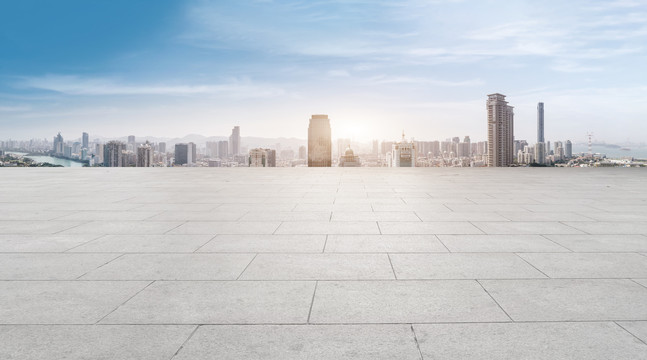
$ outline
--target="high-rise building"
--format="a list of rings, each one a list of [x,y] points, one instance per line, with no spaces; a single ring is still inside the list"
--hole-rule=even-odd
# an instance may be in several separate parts
[[[215,158],[218,157],[218,142],[214,141],[215,142],[208,142],[210,141],[206,142],[206,155],[211,158]]]
[[[96,144],[95,146],[95,150],[94,154],[95,158],[95,163],[98,164],[103,164],[104,160],[104,146],[101,144]]]
[[[537,143],[541,142],[541,143],[545,142],[544,133],[544,104],[543,102],[539,102],[537,106]]]
[[[265,149],[267,156],[267,167],[276,167],[276,150],[272,149]]]
[[[82,135],[82,148],[88,149],[89,147],[89,134],[85,132],[83,132]]]
[[[197,159],[197,148],[195,144],[196,143],[189,142],[188,145],[190,146],[191,150],[191,161],[188,162],[191,164],[196,163]]]
[[[572,148],[572,143],[570,140],[566,140],[565,149],[565,157],[567,158],[571,158],[573,157]]]
[[[137,149],[137,161],[136,166],[139,167],[150,167],[153,161],[153,151],[151,145],[147,143],[140,146]]]
[[[331,167],[332,158],[332,154],[331,150],[332,146],[331,139],[331,132],[330,121],[327,115],[312,115],[312,116],[309,122],[308,135],[308,167]]]
[[[470,136],[465,136],[465,137],[462,143],[458,143],[457,146],[457,157],[461,158],[462,157],[470,157],[471,155],[471,141],[469,137]]]
[[[190,165],[196,161],[193,157],[195,153],[195,144],[190,142],[191,143],[183,143],[175,144],[175,165]]]
[[[72,156],[72,146],[65,145],[64,147],[64,151],[63,156],[67,158],[71,158]]]
[[[513,145],[514,137],[514,116],[513,107],[508,105],[508,103],[505,99],[505,95],[497,93],[488,95],[487,105],[488,135],[488,159],[487,166],[492,167],[503,167],[511,165],[514,159],[514,149]]]
[[[304,160],[307,158],[307,151],[305,146],[300,146],[299,149],[299,159]]]
[[[267,153],[266,149],[258,148],[254,148],[256,149],[251,149],[249,152],[249,157],[248,166],[251,167],[266,167],[268,166],[267,161]]]
[[[539,164],[545,164],[546,162],[546,143],[542,142],[539,142],[535,144],[535,162]]]
[[[240,134],[240,126],[236,126],[232,129],[232,133],[229,138],[230,152],[228,152],[232,155],[239,155],[240,153],[240,146],[241,148],[240,139],[241,141]]]
[[[158,143],[158,151],[161,155],[162,154],[166,153],[166,144],[165,142],[162,142]]]
[[[136,137],[133,135],[129,135],[128,138],[127,146],[127,150],[131,151],[134,153],[137,151],[136,146]]]
[[[390,163],[392,167],[415,167],[417,156],[416,147],[413,141],[410,142],[405,139],[404,131],[402,135],[402,140],[393,144],[391,154],[391,159]]]
[[[110,141],[104,145],[104,161],[103,163],[105,167],[125,167],[125,158],[124,153],[126,150],[126,146],[123,142],[117,141]]]
[[[60,133],[60,131],[57,136],[54,137],[53,144],[53,149],[54,153],[58,155],[62,155],[64,152],[64,140]]]
[[[218,144],[218,157],[221,159],[225,159],[229,157],[229,148],[228,141],[219,141]]]

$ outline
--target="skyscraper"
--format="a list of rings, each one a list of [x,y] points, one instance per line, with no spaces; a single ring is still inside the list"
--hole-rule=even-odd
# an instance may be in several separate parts
[[[537,106],[537,142],[541,143],[545,142],[544,135],[544,104],[543,102],[539,102]]]
[[[565,146],[565,157],[567,158],[571,158],[573,157],[572,148],[572,142],[569,140],[567,140]]]
[[[218,144],[218,157],[221,159],[225,159],[229,157],[229,148],[228,141],[219,141]]]
[[[514,116],[513,107],[508,105],[508,103],[505,99],[505,95],[497,93],[488,95],[487,105],[488,135],[488,167],[503,167],[511,165],[514,159]]]
[[[308,167],[331,167],[332,157],[332,152],[331,133],[330,122],[327,115],[312,115],[309,123],[308,134]]]
[[[89,147],[89,134],[85,132],[83,132],[82,137],[82,148],[88,149]]]
[[[126,149],[126,145],[122,142],[118,141],[110,141],[104,145],[104,167],[125,167],[125,158],[123,153]]]
[[[180,143],[175,145],[175,165],[189,165],[194,163],[195,159],[193,158],[195,151],[195,145],[192,143]]]
[[[139,167],[150,167],[153,161],[153,151],[151,146],[147,143],[137,148],[137,161],[136,166]]]
[[[239,155],[240,153],[240,126],[236,126],[232,129],[232,133],[229,138],[229,143],[231,151],[229,153],[232,155]]]
[[[159,144],[158,142],[158,147],[159,153],[163,154],[166,153],[166,143],[164,142],[160,142]]]
[[[267,153],[265,149],[259,148],[254,148],[256,149],[251,149],[249,152],[249,157],[248,166],[251,167],[266,167],[267,165]]]
[[[53,144],[53,149],[54,153],[58,155],[62,155],[64,151],[64,142],[63,138],[59,132],[57,136],[54,137]]]

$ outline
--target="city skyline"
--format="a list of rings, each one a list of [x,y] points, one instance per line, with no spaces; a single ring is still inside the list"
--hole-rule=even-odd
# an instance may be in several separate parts
[[[546,138],[581,140],[587,132],[604,135],[605,142],[646,142],[639,125],[647,112],[644,63],[647,9],[643,1],[518,2],[501,7],[488,2],[470,4],[459,1],[381,3],[350,1],[326,3],[281,2],[268,1],[225,3],[205,1],[155,2],[156,7],[119,1],[101,4],[63,3],[37,3],[30,0],[0,4],[0,13],[9,14],[0,26],[0,127],[5,138],[45,137],[62,130],[77,133],[89,130],[107,137],[118,136],[126,126],[131,133],[170,136],[174,134],[228,134],[231,122],[268,136],[304,137],[300,121],[310,113],[328,113],[334,121],[332,138],[384,139],[401,132],[430,134],[424,138],[445,138],[468,133],[478,141],[484,132],[481,94],[503,92],[515,106],[516,138],[531,139],[535,133],[537,101],[546,103]],[[120,29],[111,26],[116,13],[120,18]]]

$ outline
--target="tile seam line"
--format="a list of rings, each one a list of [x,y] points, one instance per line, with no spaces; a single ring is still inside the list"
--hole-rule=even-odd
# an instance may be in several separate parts
[[[624,327],[616,320],[617,321],[613,321],[613,323],[632,336],[643,344],[647,346],[647,342],[640,338]]]
[[[415,343],[421,360],[424,360],[424,356],[421,350],[417,336],[413,324],[410,324],[410,328],[412,332]]]
[[[533,268],[538,271],[543,275],[550,279],[551,277],[538,268],[533,264],[516,252],[512,253],[517,257],[519,258]]]
[[[311,324],[310,321],[313,308],[318,284],[319,281],[315,281],[315,286],[314,288],[310,306],[307,319],[306,322],[306,324]]]
[[[475,280],[480,286],[488,295],[494,302],[503,312],[510,320],[511,322],[515,322],[508,313],[490,293],[477,278]]]
[[[70,251],[80,247],[90,243],[98,240],[107,236],[110,236],[107,234],[101,234],[103,235],[98,235],[98,237],[90,239],[90,240],[83,242],[80,244],[74,246],[62,252],[56,252],[59,253],[75,253]]]
[[[61,230],[57,231],[53,233],[50,234],[52,235],[56,235],[69,230],[79,227],[86,224],[92,223],[94,221],[85,221],[77,225]]]
[[[218,237],[221,234],[217,234],[213,236],[208,240],[197,248],[192,252],[189,253],[199,253],[200,248],[201,249],[208,244]],[[168,252],[171,253],[179,253],[177,252]],[[208,253],[207,251],[206,253]]]
[[[576,252],[571,249],[549,238],[547,234],[540,234],[538,235],[553,243],[567,250],[572,253],[573,253]]]
[[[125,304],[139,294],[145,290],[151,285],[156,282],[155,281],[151,281],[144,287],[131,296],[122,303],[120,304],[107,314],[93,324],[95,325],[99,323],[116,311]]]
[[[188,342],[194,335],[197,331],[202,325],[201,324],[197,324],[190,334],[188,336],[175,352],[170,358],[170,360],[173,360],[180,352],[185,347]]]
[[[188,223],[188,221],[185,221],[176,226],[168,230],[161,234],[164,235],[168,234],[172,231]]]
[[[123,253],[95,268],[87,271],[83,274],[75,278],[75,280],[79,280],[80,279],[84,276],[94,271],[99,269],[108,264],[126,255],[126,253]]]
[[[394,268],[391,258],[389,253],[387,252],[386,254],[390,264],[394,278],[397,282],[398,279],[395,271]]]
[[[255,253],[251,260],[250,261],[246,266],[241,272],[235,280],[237,280],[236,281],[240,279],[244,273],[249,267],[259,254],[260,253]]]

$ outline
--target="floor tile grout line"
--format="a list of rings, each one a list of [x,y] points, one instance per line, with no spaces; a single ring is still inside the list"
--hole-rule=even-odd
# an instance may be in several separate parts
[[[315,286],[314,288],[310,306],[307,319],[306,324],[310,324],[310,320],[315,299],[317,289],[319,280],[315,281]]]
[[[98,235],[98,237],[92,239],[81,243],[82,244],[78,244],[60,253],[76,253],[74,252],[69,252],[72,250],[90,243],[98,240],[104,237],[108,236],[108,234],[101,234],[103,235]]]
[[[431,235],[433,236],[444,246],[448,253],[453,253],[446,245],[439,236],[434,234],[435,235]]]
[[[216,234],[208,240],[203,244],[201,245],[192,252],[193,253],[198,253],[198,251],[215,239],[221,234]],[[178,253],[176,252],[170,252],[173,253]]]
[[[573,229],[577,231],[579,231],[587,235],[594,235],[596,234],[592,234],[584,230],[579,229],[575,227],[565,223],[565,221],[557,221],[557,223],[559,223],[563,225]],[[588,222],[582,222],[585,223],[590,223]],[[573,234],[576,235],[578,234]]]
[[[482,234],[479,235],[496,235],[494,234],[489,234],[481,229],[481,228],[476,225],[475,225],[473,221],[468,221],[466,222],[470,224],[474,227],[480,231],[481,231]]]
[[[197,331],[202,325],[200,324],[198,324],[184,341],[177,350],[171,357],[170,360],[173,360],[180,352],[186,345],[188,342],[194,335]]]
[[[131,296],[122,303],[120,304],[114,309],[100,319],[94,323],[95,325],[99,323],[116,311],[125,304],[139,294],[145,290],[154,283],[157,282],[154,280],[152,281],[151,281],[144,287]]]
[[[424,356],[421,350],[417,336],[413,324],[410,324],[410,328],[412,332],[414,340],[415,343],[421,360],[424,360]]]
[[[378,227],[379,235],[383,235],[383,233],[382,233],[380,225],[379,226],[379,221],[376,221],[377,227]]]
[[[575,251],[551,239],[546,235],[548,234],[538,234],[538,235],[555,244],[558,246],[563,248],[567,250],[572,253],[576,252]]]
[[[513,254],[515,255],[530,266],[541,273],[543,275],[550,279],[551,277],[549,276],[529,261],[523,257],[518,253],[514,252]]]
[[[222,326],[305,326],[346,326],[369,325],[411,325],[411,322],[315,322],[311,323],[301,322],[266,322],[250,323],[246,322],[198,323],[185,323],[169,322],[149,323],[145,322],[143,323],[98,323],[94,324],[90,323],[6,323],[0,324],[0,327],[19,326],[31,327],[32,326],[83,326],[92,327],[96,326],[100,327],[119,326]],[[484,321],[422,321],[413,323],[416,325],[459,325],[482,324],[573,324],[604,323],[609,324],[615,322],[638,322],[642,323],[647,322],[647,320],[617,319],[596,319],[594,320],[530,320],[514,321],[506,320],[498,321],[494,320]]]
[[[56,235],[69,230],[79,227],[86,224],[92,223],[94,221],[84,221],[79,224],[62,230],[57,231],[53,233],[50,234],[52,235]]]
[[[647,342],[646,342],[621,325],[620,325],[618,321],[616,320],[617,321],[613,321],[613,323],[629,334],[642,343],[646,345],[647,345]]]
[[[284,221],[281,221],[278,226],[274,230],[271,235],[275,235],[278,230],[284,223]]]
[[[88,271],[81,275],[76,278],[75,279],[75,280],[79,280],[80,279],[84,276],[94,271],[99,269],[104,266],[126,255],[126,253],[123,253],[119,255],[105,263],[93,269]]]
[[[327,233],[326,235],[324,245],[321,253],[325,253],[326,248],[329,235]]]
[[[386,254],[390,264],[393,274],[395,280],[398,280],[396,273],[394,269],[394,267],[389,253],[387,252]]]
[[[255,254],[248,264],[247,265],[238,276],[235,280],[237,281],[241,278],[244,273],[256,258],[259,254],[260,253],[255,253]]]
[[[177,229],[183,225],[187,224],[188,222],[189,221],[185,221],[180,224],[168,230],[161,234],[161,235],[165,235],[170,233],[172,231],[176,229]]]
[[[510,320],[510,321],[515,322],[512,318],[499,303],[490,293],[477,278],[475,280],[488,295],[494,302],[503,312]]]
[[[631,278],[627,279],[645,288],[647,288],[647,285],[645,285],[637,281],[633,278]]]

